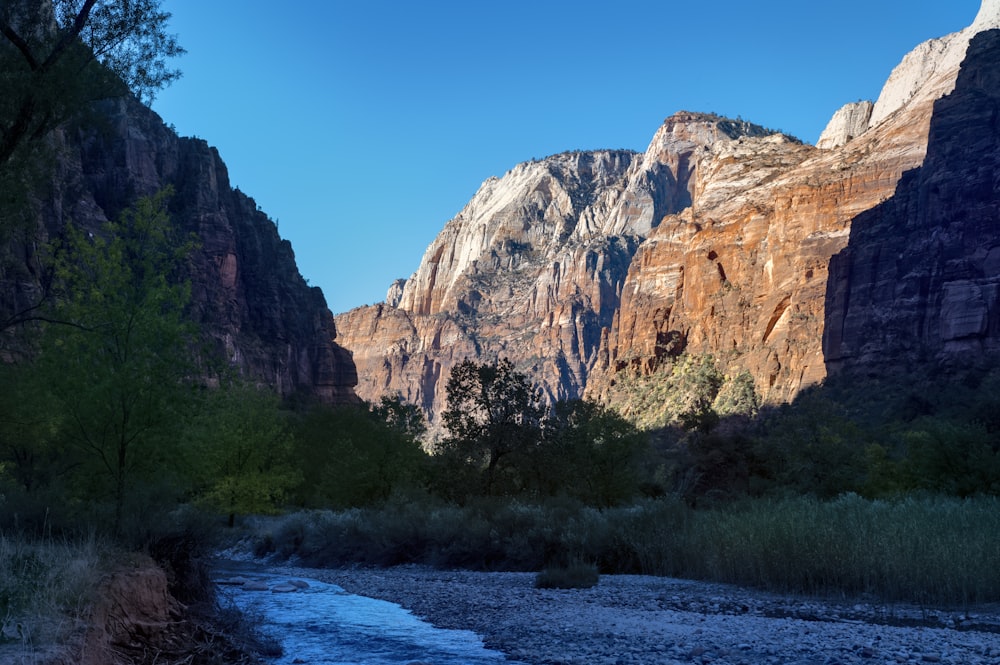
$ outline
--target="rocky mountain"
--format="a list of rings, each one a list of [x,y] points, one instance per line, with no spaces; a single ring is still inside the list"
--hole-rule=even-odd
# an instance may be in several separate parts
[[[252,199],[232,187],[220,155],[203,140],[178,137],[155,113],[131,98],[101,104],[84,125],[59,131],[52,141],[55,169],[50,186],[39,192],[39,231],[28,243],[14,246],[14,254],[0,269],[4,292],[0,307],[6,316],[38,300],[42,278],[34,258],[37,245],[56,235],[67,221],[95,231],[142,195],[149,195],[170,184],[176,192],[169,205],[174,223],[197,236],[200,247],[191,260],[192,318],[201,325],[218,351],[248,378],[275,387],[283,394],[306,393],[332,403],[357,401],[353,388],[358,378],[351,356],[334,341],[337,335],[334,320],[320,289],[308,286],[297,270],[291,244],[280,238],[276,226]]]
[[[910,366],[929,360],[964,361],[1000,351],[1000,122],[1000,29],[981,32],[973,38],[953,92],[936,102],[929,132],[927,155],[921,167],[906,173],[890,199],[853,219],[848,243],[831,261],[827,288],[823,351],[830,370],[882,371],[888,363]]]
[[[519,165],[502,177],[488,179],[465,208],[444,229],[427,250],[415,275],[392,286],[386,304],[360,308],[339,316],[337,323],[346,347],[351,349],[360,377],[359,394],[369,400],[391,392],[423,406],[433,421],[451,366],[466,358],[508,357],[538,380],[550,399],[580,396],[601,346],[602,332],[611,326],[619,306],[622,285],[637,247],[664,217],[688,208],[701,191],[695,175],[712,154],[711,146],[735,144],[743,140],[797,146],[796,142],[748,123],[702,114],[680,113],[666,120],[643,155],[625,151],[574,152]]]
[[[354,310],[336,317],[343,345],[352,352],[362,378],[357,392],[368,400],[393,391],[423,406],[433,419],[442,404],[449,367],[461,359],[506,356],[532,375],[552,398],[587,396],[611,401],[619,377],[650,374],[668,357],[684,353],[715,355],[726,374],[749,371],[758,393],[771,403],[790,399],[804,387],[822,380],[830,367],[867,355],[857,346],[894,274],[888,252],[878,273],[858,267],[873,258],[856,241],[855,223],[896,196],[904,174],[923,165],[936,101],[953,91],[971,37],[1000,24],[1000,0],[987,0],[968,29],[919,46],[894,70],[877,101],[851,104],[836,113],[816,147],[741,121],[685,112],[667,118],[643,155],[618,151],[575,152],[517,166],[501,178],[488,179],[465,209],[446,225],[411,278],[393,285],[386,303]],[[984,304],[992,292],[963,272],[964,277],[941,281],[942,299],[954,310],[978,289]],[[963,321],[949,339],[967,339],[966,329],[991,325],[987,306],[946,318]],[[979,144],[983,139],[956,128],[938,140],[944,145]],[[926,190],[918,205],[944,203]],[[857,293],[868,293],[868,309],[860,309]],[[934,152],[959,157],[967,147]],[[920,298],[925,292],[912,286],[907,297]],[[863,284],[878,275],[880,290]],[[842,332],[826,331],[833,320]],[[951,212],[964,200],[951,198]]]
[[[822,342],[831,314],[826,311],[833,259],[853,241],[855,219],[893,196],[903,174],[923,164],[936,100],[953,91],[970,38],[1000,21],[995,0],[987,0],[972,26],[963,31],[919,46],[892,72],[866,124],[855,124],[853,139],[829,149],[810,149],[801,161],[767,180],[715,200],[699,200],[685,213],[663,221],[639,249],[623,286],[622,304],[587,388],[588,396],[609,399],[618,373],[627,370],[651,373],[664,353],[714,354],[729,376],[746,369],[752,375],[757,392],[769,403],[790,400],[803,388],[825,378],[832,359]],[[848,105],[849,113],[837,112],[823,138],[839,135],[838,121],[866,114],[858,105]],[[940,140],[958,145],[974,139],[972,134],[955,133]],[[857,270],[849,280],[859,289],[870,274]],[[757,171],[756,155],[741,160],[747,169]]]

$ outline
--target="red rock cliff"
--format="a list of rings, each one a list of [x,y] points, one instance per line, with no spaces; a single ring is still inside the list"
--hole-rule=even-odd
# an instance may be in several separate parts
[[[388,303],[338,315],[344,346],[352,351],[362,376],[358,394],[370,400],[394,391],[423,406],[432,418],[444,403],[443,387],[450,367],[463,358],[508,357],[537,380],[551,398],[587,396],[607,400],[620,371],[651,373],[666,356],[683,352],[715,355],[727,373],[749,370],[759,394],[771,402],[785,401],[826,376],[829,364],[862,353],[852,331],[862,314],[827,292],[865,291],[863,270],[845,265],[865,261],[852,228],[860,216],[893,198],[903,174],[924,164],[935,101],[952,91],[971,36],[1000,23],[997,1],[988,0],[971,28],[918,46],[892,73],[876,103],[849,105],[835,115],[818,149],[744,123],[706,115],[680,113],[666,120],[644,154],[601,152],[561,155],[517,167],[500,179],[490,179],[457,218],[449,222],[425,254],[419,269],[402,287],[395,283]],[[943,291],[952,323],[949,340],[969,340],[968,330],[991,326],[990,290],[963,277]],[[935,199],[928,187],[920,204],[957,206],[960,199]],[[976,131],[954,135],[953,143],[979,143]],[[895,280],[885,253],[882,280]],[[957,147],[947,158],[964,159]],[[984,307],[958,305],[969,300]]]
[[[665,122],[643,155],[619,150],[568,153],[517,166],[501,178],[489,178],[462,212],[448,223],[426,252],[417,272],[402,286],[393,284],[388,304],[360,308],[338,316],[337,323],[345,347],[351,350],[360,375],[359,396],[372,400],[393,392],[424,407],[432,423],[444,400],[444,388],[451,367],[460,360],[508,357],[537,380],[552,400],[581,396],[600,349],[602,331],[611,325],[619,304],[622,286],[636,248],[663,217],[689,207],[699,193],[697,173],[715,145],[770,135],[763,128],[710,115],[679,113]],[[767,140],[796,145],[782,137]]]

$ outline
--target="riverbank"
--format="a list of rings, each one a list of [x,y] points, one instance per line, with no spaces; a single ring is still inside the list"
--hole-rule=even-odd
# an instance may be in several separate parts
[[[678,663],[729,665],[852,665],[856,663],[942,663],[952,665],[994,665],[1000,661],[1000,604],[963,609],[931,609],[902,605],[781,596],[724,585],[649,576],[603,575],[597,587],[577,590],[534,589],[534,574],[443,571],[421,566],[402,566],[393,568],[278,568],[285,574],[333,583],[351,593],[395,602],[438,627],[471,630],[482,636],[487,647],[504,652],[511,659],[534,665],[668,665]]]

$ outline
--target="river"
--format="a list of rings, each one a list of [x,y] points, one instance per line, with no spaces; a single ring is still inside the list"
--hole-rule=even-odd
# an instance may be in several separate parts
[[[290,665],[304,662],[313,665],[400,665],[431,663],[438,665],[495,665],[506,662],[503,653],[486,649],[478,635],[469,631],[439,629],[420,619],[398,605],[348,593],[338,586],[307,578],[295,578],[239,566],[226,566],[217,571],[222,602],[229,600],[242,610],[260,617],[268,634],[282,642],[283,656],[269,661],[277,665]]]

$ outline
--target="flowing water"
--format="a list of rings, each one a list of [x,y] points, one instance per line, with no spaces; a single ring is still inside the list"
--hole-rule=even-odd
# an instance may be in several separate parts
[[[265,632],[281,641],[284,654],[271,662],[280,665],[305,662],[311,665],[405,665],[413,663],[432,663],[436,665],[495,665],[506,662],[502,653],[486,649],[478,635],[469,631],[439,629],[419,619],[396,604],[350,594],[338,586],[310,579],[298,578],[293,580],[300,588],[289,592],[289,577],[262,572],[251,572],[243,569],[238,572],[227,570],[219,572],[218,580],[229,583],[237,576],[259,586],[262,590],[249,590],[253,585],[221,584],[220,589],[223,600],[230,599],[239,609],[262,618]],[[275,587],[286,592],[274,592]]]

